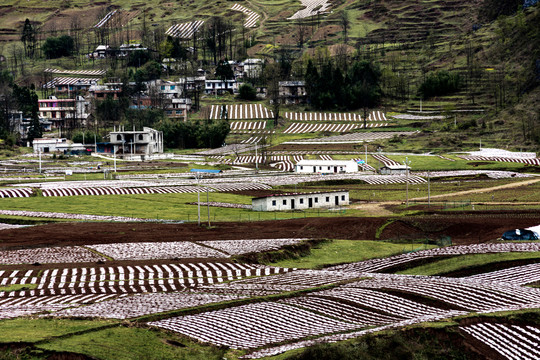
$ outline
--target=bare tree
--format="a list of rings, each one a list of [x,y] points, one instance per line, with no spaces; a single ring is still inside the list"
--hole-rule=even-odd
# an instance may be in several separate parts
[[[280,105],[280,98],[279,83],[281,75],[279,65],[275,63],[272,63],[265,66],[265,76],[268,89],[268,93],[269,97],[272,107],[274,118],[273,117],[274,125],[275,126],[279,125],[278,124]]]
[[[300,20],[298,20],[297,25],[297,29],[296,33],[297,37],[297,42],[299,49],[302,49],[306,41],[308,34],[309,30],[308,27],[304,21]]]
[[[348,13],[346,10],[342,10],[339,15],[339,18],[341,26],[343,31],[343,35],[344,43],[347,44],[348,40],[348,30],[350,26],[350,21]]]

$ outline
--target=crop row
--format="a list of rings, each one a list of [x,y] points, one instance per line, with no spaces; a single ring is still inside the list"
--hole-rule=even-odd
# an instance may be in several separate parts
[[[540,359],[540,328],[531,326],[515,325],[492,323],[485,322],[467,326],[461,326],[460,329],[493,349],[504,357],[513,360],[536,360]]]
[[[93,27],[98,28],[99,28],[103,26],[116,14],[118,10],[113,10],[108,13]]]
[[[38,275],[27,277],[7,277],[6,286],[15,285],[28,285],[28,289],[8,291],[0,291],[0,298],[18,297],[22,298],[40,296],[88,294],[117,294],[151,292],[166,292],[177,291],[204,285],[220,284],[226,281],[237,280],[252,276],[261,277],[292,271],[291,269],[271,267],[258,265],[249,265],[215,262],[190,263],[130,266],[111,266],[53,269],[47,269]]]
[[[47,212],[30,211],[16,210],[0,210],[0,214],[5,215],[11,216],[34,217],[42,218],[61,219],[68,219],[88,221],[103,221],[134,222],[149,221],[146,219],[128,217],[114,216],[96,215],[74,214],[67,213]]]
[[[292,20],[304,18],[308,17],[313,16],[327,12],[330,7],[331,7],[331,3],[327,0],[300,0],[302,4],[306,8],[297,12],[287,19]]]
[[[230,126],[231,132],[235,132],[238,130],[261,130],[265,129],[266,125],[266,121],[231,121]]]
[[[244,24],[244,27],[249,28],[255,27],[260,15],[253,11],[243,6],[236,3],[232,6],[231,10],[240,11],[248,16]]]
[[[205,294],[201,294],[185,292],[178,292],[174,293],[158,293],[138,294],[122,297],[104,302],[99,302],[88,306],[71,308],[55,312],[51,315],[58,317],[94,317],[120,319],[133,318],[151,314],[199,306],[211,303],[234,300],[246,297],[245,296],[231,295]]]
[[[493,179],[518,178],[524,178],[536,176],[532,174],[520,173],[509,171],[483,170],[455,170],[453,171],[445,171],[423,172],[415,172],[415,175],[425,177],[429,176],[433,178],[442,177],[453,177],[466,176],[485,175]]]
[[[312,139],[297,140],[290,143],[306,144],[331,143],[350,143],[367,142],[384,139],[392,138],[396,136],[407,136],[415,134],[417,132],[383,132],[362,132],[345,134]],[[332,151],[333,155],[339,153],[338,151]]]
[[[201,26],[203,25],[204,21],[200,20],[196,21],[178,24],[171,26],[164,34],[183,39],[188,39],[192,37],[194,33],[196,33]]]
[[[497,157],[475,156],[463,156],[461,155],[457,157],[459,157],[465,160],[470,161],[488,161],[507,162],[522,163],[532,165],[540,166],[540,158],[513,158]]]
[[[380,154],[372,154],[372,157],[386,166],[393,166],[402,165],[399,163],[389,158],[384,155]]]
[[[245,349],[256,348],[270,344],[299,338],[355,329],[358,325],[345,322],[320,315],[281,303],[264,302],[251,304],[188,316],[167,319],[148,323],[151,325],[171,330],[196,339],[203,342],[207,342],[219,346],[226,346],[237,349]]]
[[[227,117],[230,120],[253,119],[270,119],[274,117],[273,112],[265,107],[261,104],[239,104],[235,105],[226,105]],[[220,119],[224,117],[223,111],[223,107],[220,105],[212,105],[210,112],[210,119]]]
[[[316,123],[304,123],[296,122],[298,123],[293,123],[282,132],[285,134],[297,134],[301,133],[322,132],[347,132],[356,129],[363,128],[363,124],[350,124]],[[366,126],[369,128],[383,127],[388,125],[388,123],[371,123]]]
[[[521,285],[525,285],[531,283],[540,281],[540,264],[532,264],[521,266],[475,275],[467,277],[468,279],[485,281],[508,282],[514,284]]]
[[[335,266],[327,270],[374,272],[380,271],[386,269],[415,260],[439,256],[460,255],[475,254],[496,253],[507,252],[536,252],[540,251],[540,243],[495,243],[491,244],[479,244],[452,246],[419,251],[411,253],[402,254],[380,259],[372,259],[360,262]]]
[[[540,302],[540,294],[538,290],[505,283],[484,282],[466,279],[444,278],[417,276],[391,275],[379,275],[369,280],[352,283],[344,286],[349,288],[392,289],[428,297],[470,311],[482,311],[513,306],[523,306]]]

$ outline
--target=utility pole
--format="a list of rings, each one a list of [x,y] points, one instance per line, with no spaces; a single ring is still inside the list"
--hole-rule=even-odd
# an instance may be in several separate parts
[[[409,186],[409,166],[411,162],[410,159],[409,161],[407,156],[404,162],[404,163],[406,167],[406,205],[408,208],[409,204],[409,194],[408,190]]]
[[[430,171],[428,171],[428,209],[430,206]]]
[[[208,225],[209,229],[211,225],[210,222],[210,218],[209,201],[209,189],[207,186],[207,203],[208,219]]]
[[[197,194],[198,202],[197,200],[198,208],[198,225],[199,227],[201,223],[200,210],[200,191],[199,178],[199,174],[197,171],[196,175],[197,179]]]
[[[365,148],[365,162],[366,166],[368,164],[367,159],[367,144],[364,144]]]
[[[41,175],[42,171],[42,161],[41,152],[41,148],[38,148],[39,156],[39,172]]]

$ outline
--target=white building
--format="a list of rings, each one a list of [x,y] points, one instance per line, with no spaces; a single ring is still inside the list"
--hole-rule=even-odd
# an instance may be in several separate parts
[[[254,198],[252,200],[252,209],[255,211],[272,211],[295,210],[300,210],[318,208],[331,208],[349,205],[349,191],[333,191],[331,192],[295,193],[289,194],[280,194]]]
[[[263,65],[263,60],[258,58],[249,58],[245,60],[244,60],[241,66],[243,66],[243,75],[244,77],[253,78],[261,77]]]
[[[349,173],[358,171],[358,165],[355,161],[351,160],[300,160],[295,166],[295,172],[300,173]]]
[[[409,171],[410,171],[410,167],[403,164],[387,164],[380,168],[380,174],[387,175],[406,175],[408,170]]]
[[[228,93],[232,94],[238,92],[238,85],[236,80],[205,80],[205,93],[208,94],[223,95],[221,94]]]
[[[33,149],[34,153],[38,153],[40,151],[43,153],[49,153],[64,150],[68,143],[67,138],[37,138],[33,140]]]
[[[117,131],[115,130],[109,133],[110,143],[114,148],[113,152],[117,155],[125,159],[137,159],[146,160],[151,158],[153,154],[159,154],[163,153],[163,132],[152,129],[144,126],[142,131],[125,131],[123,127]]]

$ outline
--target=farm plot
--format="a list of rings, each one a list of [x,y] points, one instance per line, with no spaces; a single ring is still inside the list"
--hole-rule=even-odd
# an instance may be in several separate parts
[[[415,172],[414,174],[418,176],[427,177],[429,176],[433,178],[444,177],[474,176],[477,175],[485,175],[493,179],[520,178],[525,178],[537,176],[538,175],[530,174],[520,173],[509,171],[483,170],[458,170],[454,171],[445,171],[423,172]]]
[[[88,247],[116,260],[137,260],[160,259],[185,258],[223,258],[228,257],[224,253],[192,242],[184,241],[177,242],[164,242],[126,243],[104,244],[88,245]]]
[[[22,316],[31,315],[46,312],[61,310],[65,308],[104,301],[117,295],[77,295],[73,296],[69,295],[46,296],[34,297],[20,297],[0,298],[0,319],[7,319],[16,318]]]
[[[271,189],[271,186],[265,184],[259,183],[224,183],[222,184],[214,184],[207,186],[212,188],[217,192],[234,192],[238,191],[259,190],[267,190]],[[205,188],[202,189],[205,191]]]
[[[5,215],[13,216],[30,217],[45,218],[54,219],[68,219],[88,221],[107,221],[130,222],[137,222],[148,221],[148,219],[144,219],[131,217],[111,216],[92,215],[78,214],[62,213],[50,212],[44,212],[17,210],[0,210],[0,214]]]
[[[436,256],[463,255],[472,254],[500,253],[507,252],[536,252],[540,251],[540,243],[499,243],[497,244],[479,244],[452,246],[419,251],[411,253],[402,254],[380,259],[372,259],[360,262],[335,266],[326,269],[329,270],[348,271],[363,272],[375,272],[394,267],[398,265],[420,259],[424,259]]]
[[[540,328],[534,326],[524,325],[515,325],[485,322],[466,326],[461,326],[460,330],[468,334],[474,338],[482,342],[504,357],[513,360],[536,360],[540,359]]]
[[[307,296],[321,296],[334,298],[340,300],[345,300],[359,305],[360,306],[369,308],[388,315],[400,317],[403,319],[414,318],[428,315],[437,315],[446,311],[444,310],[429,306],[389,294],[372,290],[352,288],[340,287],[340,288],[324,291],[311,293]]]
[[[280,248],[284,246],[297,244],[308,239],[259,239],[255,240],[227,240],[207,241],[197,242],[205,246],[213,248],[230,255],[238,255],[242,254],[260,252],[280,249]]]
[[[331,299],[317,296],[306,296],[279,301],[284,303],[297,306],[307,310],[312,311],[353,323],[356,323],[363,326],[372,326],[386,324],[400,321],[404,319],[398,316],[386,315],[377,312],[371,311],[357,307]]]
[[[199,29],[204,23],[204,21],[200,20],[191,22],[176,24],[170,27],[165,33],[167,35],[178,38],[183,39],[188,39],[193,37],[193,36]]]
[[[241,141],[240,143],[243,144],[256,144],[261,142],[264,140],[265,136],[264,135],[262,136],[252,136],[249,138]]]
[[[148,323],[150,325],[171,330],[196,339],[203,342],[207,342],[219,346],[226,346],[237,349],[247,349],[256,348],[270,344],[290,340],[300,339],[305,337],[356,329],[358,325],[337,320],[281,303],[270,303],[257,303],[194,315],[174,318]]]
[[[13,198],[26,197],[30,197],[31,194],[32,196],[32,189],[30,188],[15,188],[13,189],[0,189],[0,197],[3,198]]]
[[[506,282],[518,285],[524,285],[540,281],[540,264],[532,264],[505,269],[497,271],[480,274],[466,277],[466,279],[477,280],[484,282],[489,281],[502,282]]]
[[[271,157],[271,161],[275,162],[269,165],[283,171],[288,171],[286,172],[293,171],[294,169],[295,163],[296,163],[303,159],[303,156],[298,155],[294,155],[293,157],[293,161],[291,161],[289,156],[282,156],[276,155]]]
[[[8,250],[0,251],[0,264],[22,264],[45,263],[63,263],[86,262],[95,262],[103,259],[104,258],[84,248],[76,246],[66,246],[64,247],[51,247],[32,249]]]
[[[380,111],[374,111],[370,113],[368,117],[368,121],[387,121],[387,119],[384,113]]]
[[[11,285],[15,284],[26,285],[33,288],[0,292],[0,298],[48,296],[54,295],[111,294],[174,292],[202,286],[214,286],[228,281],[237,280],[252,276],[264,276],[284,273],[293,270],[285,268],[280,268],[257,265],[249,265],[215,262],[205,263],[175,263],[156,265],[114,266],[45,269],[39,276],[28,277],[24,276],[7,277],[5,283]]]
[[[56,77],[42,86],[45,88],[50,89],[55,88],[57,84],[65,85],[82,84],[89,84],[96,83],[98,79],[94,78],[85,78],[65,77]]]
[[[525,307],[540,303],[540,293],[536,289],[526,288],[505,283],[482,282],[464,279],[428,277],[422,276],[390,275],[378,275],[371,279],[342,286],[347,287],[378,289],[391,289],[420,295],[438,300],[447,304],[471,311],[490,311],[518,306]]]
[[[346,132],[351,131],[355,129],[363,128],[363,124],[353,124],[319,123],[303,123],[297,122],[289,125],[283,132],[285,134],[299,134],[303,133],[324,132]],[[370,123],[367,127],[378,127],[387,126],[387,123]]]
[[[292,20],[304,18],[328,12],[329,8],[331,7],[331,3],[327,0],[300,0],[302,4],[306,8],[297,12],[293,15],[286,19]]]
[[[230,124],[230,128],[232,133],[245,132],[253,132],[253,131],[257,132],[266,128],[266,122],[264,121],[232,121]]]
[[[507,162],[522,163],[531,165],[540,166],[540,158],[513,158],[497,157],[475,156],[458,155],[459,158],[469,161],[486,161]]]
[[[284,117],[290,120],[297,121],[362,121],[359,114],[351,113],[305,113],[289,112],[285,112]]]
[[[385,156],[386,155],[378,154],[372,154],[372,157],[376,160],[382,163],[383,165],[388,166],[394,166],[401,165],[400,163]]]
[[[60,317],[95,317],[115,319],[125,319],[174,310],[199,306],[211,303],[236,300],[246,296],[232,295],[201,294],[182,292],[177,293],[163,293],[137,294],[107,301],[96,303],[91,305],[61,310],[50,315]]]
[[[96,25],[94,25],[95,28],[99,28],[104,27],[111,18],[116,14],[117,14],[118,10],[117,9],[112,11],[108,12],[101,20],[100,19]]]
[[[238,120],[261,119],[270,119],[274,117],[273,111],[267,108],[261,104],[237,104],[235,105],[226,105],[227,116],[229,120]],[[223,106],[219,105],[212,105],[210,111],[209,119],[220,119],[224,117],[223,110]]]
[[[416,134],[416,132],[360,132],[356,133],[352,133],[348,134],[331,136],[327,137],[311,139],[304,139],[286,142],[282,144],[332,144],[347,143],[370,142],[375,140],[379,140],[392,138],[395,136],[408,136]]]
[[[48,68],[43,71],[46,73],[58,74],[77,75],[99,76],[102,76],[106,74],[106,70],[66,70],[50,68]]]
[[[253,11],[243,6],[236,3],[232,6],[232,10],[241,12],[248,16],[244,24],[244,27],[249,28],[251,28],[256,27],[256,23],[259,19],[260,15]]]
[[[43,197],[48,197],[77,196],[81,196],[85,195],[89,196],[110,195],[125,195],[148,194],[186,193],[195,193],[201,190],[195,186],[179,186],[177,187],[148,187],[126,188],[117,187],[113,188],[105,187],[94,187],[68,188],[46,189],[42,190]],[[209,191],[213,191],[211,188]]]

